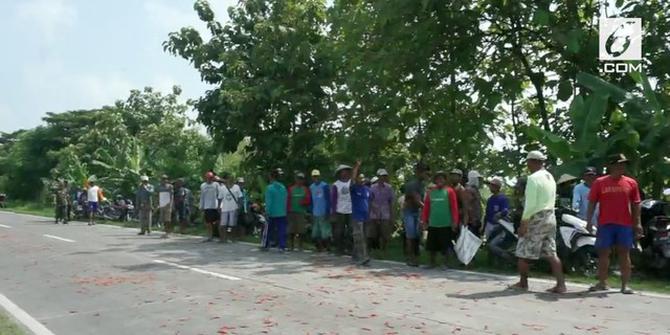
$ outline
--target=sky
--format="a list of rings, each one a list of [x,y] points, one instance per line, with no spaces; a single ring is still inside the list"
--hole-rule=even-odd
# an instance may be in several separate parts
[[[0,0],[0,28],[2,32],[0,58],[0,132],[8,132],[24,128],[32,128],[42,123],[41,119],[48,112],[64,112],[69,110],[90,109],[112,104],[117,100],[126,98],[131,90],[150,86],[167,93],[174,84],[182,87],[184,100],[201,96],[208,86],[200,81],[199,74],[187,60],[173,56],[163,51],[162,44],[169,33],[185,26],[194,26],[204,33],[205,27],[193,9],[193,0],[116,0],[112,1],[94,0]],[[209,0],[219,21],[227,21],[226,9],[238,0]]]

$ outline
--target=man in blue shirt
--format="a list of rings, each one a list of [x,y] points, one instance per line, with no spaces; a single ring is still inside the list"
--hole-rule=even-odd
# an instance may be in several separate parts
[[[596,180],[597,176],[597,172],[596,168],[592,167],[587,167],[584,172],[583,177],[583,182],[574,187],[573,192],[572,205],[572,209],[576,211],[579,218],[583,220],[587,220],[587,211],[589,202],[588,197],[589,193],[592,183]],[[597,212],[596,212],[592,221],[590,222],[597,222]]]
[[[509,211],[509,202],[504,193],[500,193],[503,185],[502,179],[496,177],[489,180],[489,188],[492,194],[489,198],[487,202],[485,218],[485,235],[488,239],[491,235],[499,226],[498,219],[507,215]]]
[[[364,184],[365,177],[361,174],[359,175],[358,173],[360,169],[361,162],[357,161],[353,171],[353,175],[356,176],[356,182],[351,187],[352,215],[352,229],[353,245],[352,260],[360,265],[364,266],[369,264],[370,259],[368,255],[364,227],[365,222],[369,219],[369,205],[370,191],[369,187]]]
[[[313,218],[312,231],[312,237],[316,244],[317,250],[319,252],[326,250],[328,250],[330,240],[332,236],[332,228],[328,218],[330,211],[330,186],[322,180],[320,171],[316,169],[312,171],[311,175],[313,183],[310,185],[311,203],[312,207],[311,210]]]

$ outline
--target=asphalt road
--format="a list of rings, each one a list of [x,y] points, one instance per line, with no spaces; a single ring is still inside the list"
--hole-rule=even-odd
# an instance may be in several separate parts
[[[89,227],[82,223],[55,225],[45,218],[0,212],[0,293],[57,335],[92,334],[366,334],[670,334],[670,297],[652,294],[624,296],[616,292],[595,294],[586,293],[584,286],[569,286],[570,293],[560,296],[543,293],[552,283],[533,280],[530,293],[520,293],[504,289],[514,278],[455,271],[409,269],[396,263],[375,261],[368,269],[352,268],[347,259],[309,253],[291,253],[261,252],[249,244],[202,244],[199,239],[184,237],[163,240],[157,235],[137,236],[133,230],[103,225]]]

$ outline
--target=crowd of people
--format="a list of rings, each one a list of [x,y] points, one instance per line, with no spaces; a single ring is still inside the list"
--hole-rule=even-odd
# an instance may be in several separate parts
[[[545,169],[546,156],[538,151],[530,151],[526,160],[530,175],[519,180],[515,189],[518,200],[514,209],[503,191],[504,181],[499,176],[486,179],[476,171],[470,171],[465,180],[460,169],[432,171],[430,167],[420,162],[414,166],[414,175],[396,192],[391,183],[387,169],[379,168],[372,180],[360,173],[362,162],[358,160],[354,166],[339,165],[334,172],[334,182],[327,184],[319,170],[312,170],[310,183],[304,173],[296,171],[293,182],[287,187],[284,183],[285,175],[281,167],[271,170],[268,177],[269,184],[264,191],[264,207],[250,201],[242,178],[235,179],[229,173],[218,176],[212,171],[205,173],[197,203],[182,179],[171,183],[165,174],[156,188],[150,183],[148,176],[142,176],[136,193],[135,208],[140,224],[140,235],[150,234],[155,209],[164,228],[164,239],[174,232],[174,223],[178,223],[182,233],[189,224],[191,206],[198,206],[208,233],[203,242],[227,242],[236,240],[242,234],[239,223],[251,209],[264,213],[265,223],[260,234],[262,251],[277,247],[280,253],[303,249],[307,231],[311,227],[311,239],[318,252],[330,251],[339,255],[350,254],[353,261],[360,266],[369,266],[371,248],[378,249],[385,256],[394,231],[402,231],[406,265],[418,267],[420,246],[425,239],[425,249],[429,254],[429,268],[438,267],[437,256],[442,255],[446,259],[451,254],[460,229],[467,229],[477,236],[490,239],[500,227],[499,220],[517,213],[519,220],[517,232],[519,238],[515,252],[520,280],[510,288],[528,290],[529,263],[542,258],[548,260],[557,283],[550,291],[563,294],[566,290],[561,261],[556,254],[556,224],[557,184],[552,174]],[[634,241],[642,235],[640,220],[640,195],[636,180],[624,175],[627,159],[621,154],[612,157],[607,167],[608,175],[599,177],[596,168],[586,167],[580,184],[573,188],[572,206],[579,217],[586,221],[589,231],[598,225],[596,246],[599,254],[599,282],[590,289],[596,291],[608,289],[607,279],[610,251],[616,250],[622,274],[622,293],[634,293],[628,285],[631,267],[629,253]],[[90,180],[86,191],[90,216],[89,225],[95,225],[95,212],[104,195],[94,180]],[[66,220],[67,193],[56,191],[56,220]],[[486,184],[491,194],[484,204],[480,190]],[[401,224],[398,228],[395,220],[399,214]],[[495,247],[497,241],[488,240]]]

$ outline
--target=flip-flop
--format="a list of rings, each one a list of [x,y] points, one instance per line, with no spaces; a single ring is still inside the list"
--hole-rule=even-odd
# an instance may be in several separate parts
[[[589,288],[589,292],[594,292],[609,291],[610,289],[610,287],[601,284],[597,284],[595,285],[594,285]]]

